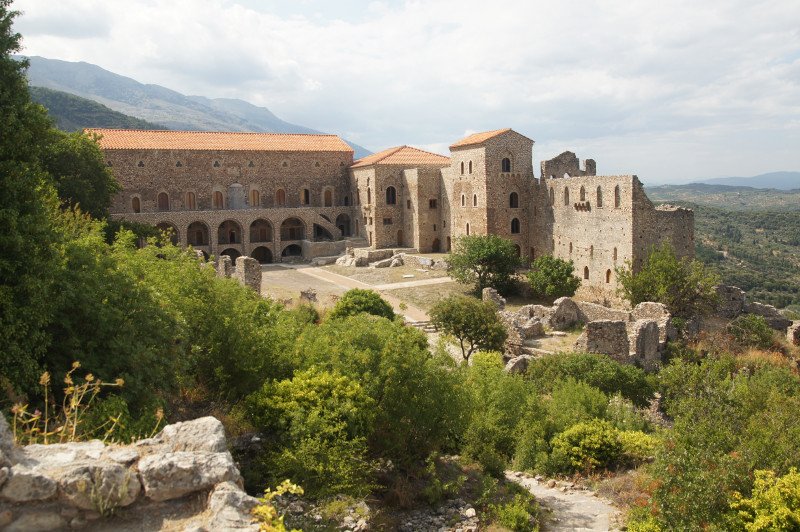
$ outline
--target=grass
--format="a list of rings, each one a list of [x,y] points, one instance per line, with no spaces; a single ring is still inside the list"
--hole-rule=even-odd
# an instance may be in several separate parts
[[[421,271],[413,266],[406,265],[398,267],[390,268],[348,267],[336,265],[331,265],[323,267],[325,269],[344,276],[372,285],[379,285],[421,280],[426,279],[446,277],[448,272],[442,270],[425,270]],[[413,275],[413,278],[404,278],[403,275]]]
[[[463,295],[473,295],[470,287],[453,281],[444,283],[412,287],[394,290],[385,290],[386,292],[407,302],[412,305],[427,311],[431,309],[435,303],[444,298],[449,296],[458,294]]]

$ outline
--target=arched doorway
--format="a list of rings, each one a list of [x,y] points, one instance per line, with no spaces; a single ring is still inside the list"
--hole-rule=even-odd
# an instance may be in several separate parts
[[[272,227],[270,223],[263,219],[256,219],[250,226],[250,241],[255,243],[260,242],[272,242]]]
[[[287,241],[296,240],[301,240],[305,239],[305,225],[299,218],[287,218],[281,225],[281,240]]]
[[[160,222],[156,227],[160,230],[168,235],[170,242],[174,245],[178,245],[179,239],[178,231],[177,227],[172,224],[168,222]]]
[[[403,230],[398,230],[397,233],[397,246],[402,247],[403,247],[404,243],[403,238],[404,237]]]
[[[589,269],[588,267],[584,267],[584,268],[583,272],[584,280],[589,280]]]
[[[451,237],[448,236],[447,239],[447,247],[446,251],[449,252],[450,252],[452,248]]]
[[[196,246],[204,246],[209,244],[209,231],[207,226],[202,222],[197,221],[189,224],[187,231],[187,241],[189,245]]]
[[[517,244],[514,245],[514,246],[516,254],[519,258],[521,255],[521,249],[519,245]]]
[[[441,250],[440,251],[441,244],[439,239],[435,238],[432,243],[431,248],[432,248],[432,252],[440,252]]]
[[[294,244],[290,244],[284,248],[282,253],[282,257],[302,257],[302,249],[300,245]]]
[[[230,257],[233,262],[235,262],[237,258],[241,256],[241,253],[237,250],[233,248],[227,248],[220,253],[220,255],[226,255]]]
[[[255,259],[262,264],[268,264],[273,262],[272,251],[271,253],[270,249],[264,246],[260,246],[252,250],[251,257]]]
[[[223,244],[227,244],[242,243],[242,230],[240,225],[236,222],[232,220],[226,220],[219,225],[218,232],[218,243]]]
[[[337,228],[341,231],[343,237],[351,236],[351,222],[350,217],[346,214],[340,214],[336,219],[336,224]]]
[[[157,207],[159,211],[169,211],[170,203],[168,194],[164,192],[160,192],[157,197]]]
[[[333,241],[334,239],[331,233],[325,228],[317,224],[313,224],[313,233],[315,242],[324,241]]]

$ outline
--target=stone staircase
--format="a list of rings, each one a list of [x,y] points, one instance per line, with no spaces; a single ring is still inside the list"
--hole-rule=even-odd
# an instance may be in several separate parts
[[[430,334],[438,332],[438,328],[429,321],[410,321],[405,323],[408,325],[417,328],[421,330],[427,334]]]

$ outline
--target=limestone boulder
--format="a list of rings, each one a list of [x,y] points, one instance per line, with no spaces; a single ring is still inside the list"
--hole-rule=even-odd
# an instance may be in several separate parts
[[[519,327],[520,333],[524,339],[529,339],[538,338],[544,336],[545,334],[544,324],[537,318],[529,318]]]
[[[210,515],[208,522],[210,530],[259,530],[259,526],[253,523],[251,512],[258,504],[258,499],[248,495],[233,482],[224,482],[217,485],[209,495],[207,505],[207,510]]]
[[[654,302],[642,302],[635,306],[631,313],[630,313],[632,321],[645,320],[650,320],[657,321],[672,316],[665,304]]]
[[[176,452],[190,451],[202,451],[216,453],[225,452],[227,448],[225,433],[222,423],[214,417],[208,416],[194,420],[172,424],[167,426],[153,438],[141,440],[136,445],[140,447],[163,446],[165,450]]]
[[[219,483],[227,481],[242,482],[230,453],[192,452],[166,452],[146,455],[139,462],[139,472],[146,496],[154,501],[163,501],[179,498],[188,494],[209,489]]]
[[[37,511],[27,511],[18,517],[8,526],[3,529],[6,532],[41,532],[57,530],[61,530],[67,527],[68,523],[57,511],[51,510],[43,510]]]
[[[575,344],[575,350],[591,353],[605,354],[621,362],[629,362],[630,345],[625,321],[599,320],[593,322],[589,322]]]
[[[21,464],[15,464],[10,468],[8,476],[0,491],[0,498],[17,503],[28,503],[36,501],[42,501],[54,498],[57,494],[58,486],[57,482],[40,470],[33,469]]]
[[[787,331],[788,327],[792,325],[792,321],[782,315],[774,306],[755,302],[745,303],[744,310],[747,313],[757,315],[764,317],[769,326],[774,329],[785,333]]]
[[[385,268],[390,267],[394,259],[393,257],[391,257],[384,259],[373,262],[371,266],[375,268]]]
[[[504,368],[507,373],[512,373],[521,374],[526,372],[530,363],[532,357],[529,355],[521,355],[510,359],[506,364]]]
[[[482,301],[491,301],[497,306],[498,310],[505,310],[506,301],[495,289],[490,287],[485,287],[482,292]]]
[[[793,321],[791,325],[787,328],[787,339],[791,344],[796,346],[800,345],[800,321]]]
[[[92,465],[84,465],[71,468],[65,471],[57,478],[61,494],[70,501],[72,505],[85,510],[93,510],[102,505],[110,507],[123,507],[132,504],[138,496],[141,488],[137,473],[119,464],[102,462]]]
[[[563,297],[556,300],[553,305],[553,311],[549,318],[550,327],[556,330],[565,330],[579,323],[579,316],[580,310],[576,303],[571,299],[567,297]]]
[[[399,267],[404,265],[404,262],[402,256],[397,256],[392,259],[392,260],[390,264],[390,267]]]
[[[0,467],[10,466],[17,452],[14,437],[10,427],[4,416],[0,414]]]
[[[716,286],[716,291],[718,298],[718,302],[716,312],[719,316],[730,319],[737,317],[743,312],[746,301],[745,291],[740,288],[732,286],[722,285]]]

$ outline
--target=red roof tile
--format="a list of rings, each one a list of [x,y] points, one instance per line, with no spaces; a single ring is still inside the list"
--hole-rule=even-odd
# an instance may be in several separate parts
[[[480,144],[491,138],[512,130],[509,128],[505,128],[491,131],[476,133],[468,136],[456,142],[449,147],[454,148]]]
[[[448,157],[405,145],[392,148],[361,158],[354,163],[350,168],[364,167],[374,165],[387,165],[420,166],[430,165],[441,166],[446,166],[450,164],[450,158]]]
[[[207,150],[230,151],[294,151],[317,152],[353,152],[352,148],[336,135],[309,134],[259,133],[152,130],[129,130],[90,128],[84,131],[98,134],[102,136],[99,142],[102,149],[133,150],[161,149],[168,150]]]

